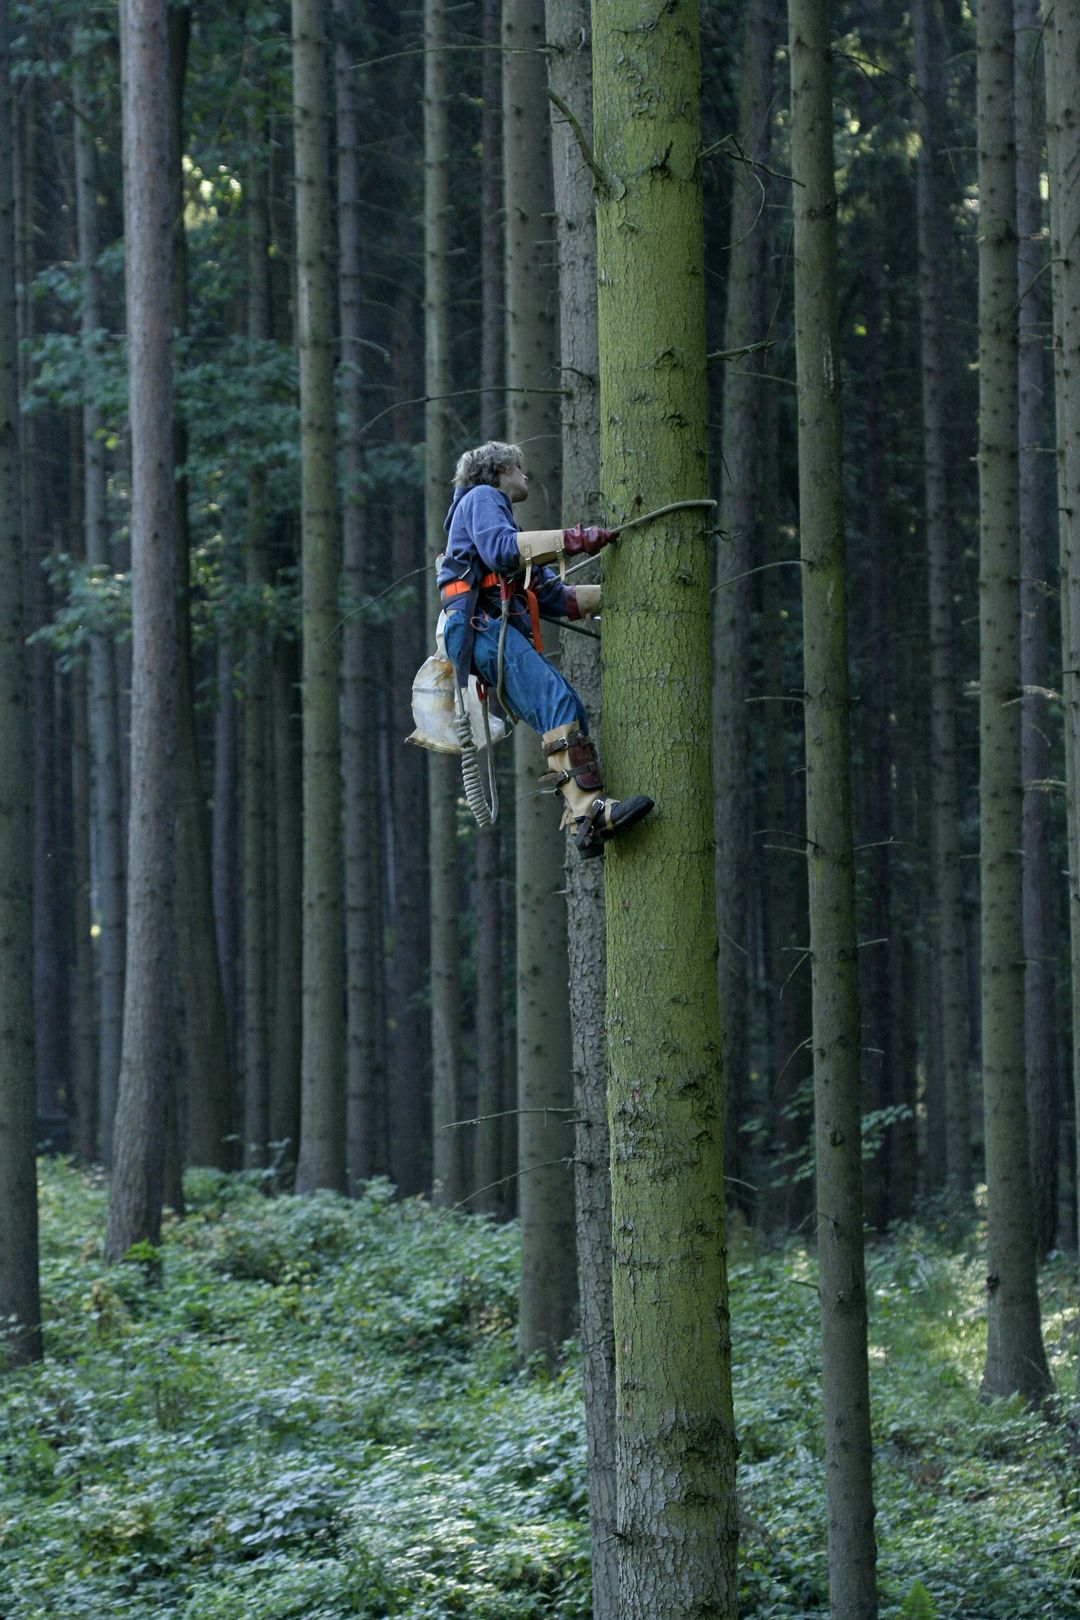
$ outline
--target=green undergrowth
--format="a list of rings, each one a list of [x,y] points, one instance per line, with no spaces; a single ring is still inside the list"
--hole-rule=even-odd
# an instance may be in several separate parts
[[[48,1359],[0,1383],[0,1618],[140,1616],[140,1620],[383,1620],[443,1620],[588,1620],[589,1594],[583,1424],[575,1347],[554,1379],[515,1368],[516,1231],[475,1217],[445,1215],[374,1182],[361,1199],[265,1197],[255,1178],[192,1175],[187,1218],[168,1222],[161,1245],[110,1269],[100,1259],[105,1193],[98,1178],[53,1162],[42,1166],[42,1262]],[[950,1249],[935,1231],[911,1226],[869,1255],[882,1620],[1061,1620],[1080,1615],[1080,1439],[1074,1402],[1076,1301],[1069,1264],[1055,1260],[1044,1271],[1045,1336],[1063,1396],[1047,1417],[977,1398],[984,1337],[979,1251]],[[760,1619],[825,1615],[824,1505],[814,1268],[800,1245],[767,1246],[740,1232],[731,1245],[738,1429],[740,1436],[741,1615]]]

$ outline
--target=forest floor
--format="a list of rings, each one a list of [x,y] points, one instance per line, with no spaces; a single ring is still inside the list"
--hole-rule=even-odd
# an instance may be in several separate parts
[[[394,1199],[385,1183],[373,1183],[362,1199],[265,1197],[255,1176],[190,1175],[188,1215],[167,1220],[162,1245],[108,1269],[100,1259],[105,1195],[100,1177],[49,1161],[40,1168],[47,1361],[0,1382],[0,1617],[168,1620],[444,1620],[586,1620],[589,1613],[583,1426],[576,1347],[556,1378],[515,1369],[516,1230]],[[882,1620],[1069,1620],[1080,1615],[1080,1415],[1075,1397],[1077,1304],[1073,1258],[1053,1258],[1043,1271],[1044,1332],[1061,1396],[1047,1417],[977,1397],[985,1334],[978,1228],[961,1240],[927,1224],[904,1227],[868,1254]],[[731,1285],[740,1463],[741,1613],[748,1620],[825,1615],[825,1544],[814,1261],[796,1240],[777,1246],[740,1229],[732,1235]]]

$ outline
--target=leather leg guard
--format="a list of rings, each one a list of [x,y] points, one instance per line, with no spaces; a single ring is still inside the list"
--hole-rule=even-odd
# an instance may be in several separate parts
[[[583,857],[592,858],[601,855],[606,842],[642,820],[653,809],[653,801],[643,794],[620,800],[605,798],[593,740],[572,725],[566,725],[544,735],[543,750],[546,758],[558,768],[541,779],[562,796],[565,806],[562,826],[574,828],[574,843]]]

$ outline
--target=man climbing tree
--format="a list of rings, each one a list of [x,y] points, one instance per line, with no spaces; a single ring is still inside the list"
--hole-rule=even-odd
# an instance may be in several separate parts
[[[710,718],[705,355],[698,7],[690,0],[659,7],[639,0],[594,3],[594,173],[597,183],[602,502],[620,524],[679,501],[681,509],[645,521],[605,552],[603,704],[605,771],[616,793],[624,782],[655,781],[658,811],[649,828],[617,842],[606,859],[607,987],[616,1369],[618,1536],[622,1612],[626,1620],[735,1615],[735,1498],[724,1223],[722,1057],[716,981]]]

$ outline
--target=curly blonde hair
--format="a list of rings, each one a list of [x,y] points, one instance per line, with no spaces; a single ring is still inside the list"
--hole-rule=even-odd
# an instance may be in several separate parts
[[[462,454],[456,466],[453,481],[455,487],[470,489],[480,484],[495,485],[500,474],[509,467],[522,464],[522,452],[518,446],[497,441],[490,441]]]

